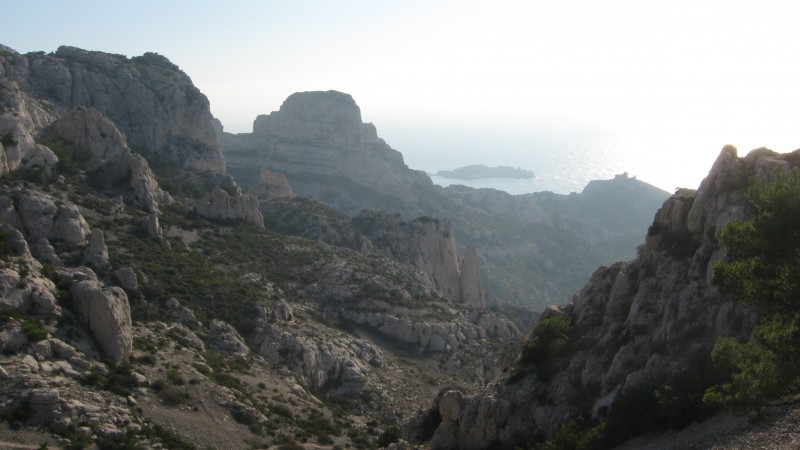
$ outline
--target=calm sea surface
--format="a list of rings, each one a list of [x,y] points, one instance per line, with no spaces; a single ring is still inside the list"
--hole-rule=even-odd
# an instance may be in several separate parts
[[[510,179],[494,178],[475,180],[449,179],[431,175],[433,182],[442,186],[461,184],[477,188],[494,188],[514,194],[547,191],[563,194],[581,191],[589,181],[597,179],[610,179],[618,174],[625,173],[670,192],[679,187],[697,188],[726,142],[718,142],[711,136],[691,136],[687,141],[674,136],[627,135],[613,131],[570,128],[535,130],[517,134],[476,135],[456,138],[439,136],[434,133],[408,140],[399,135],[386,142],[403,153],[406,163],[412,168],[433,174],[442,169],[450,170],[472,164],[492,166],[504,165],[531,170],[536,174],[536,179]],[[740,149],[740,155],[747,153]]]

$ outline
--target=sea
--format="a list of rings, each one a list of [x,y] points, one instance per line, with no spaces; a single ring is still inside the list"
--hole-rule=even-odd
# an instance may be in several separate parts
[[[610,179],[624,173],[669,192],[673,192],[678,188],[697,188],[723,147],[728,143],[716,135],[699,133],[681,135],[664,131],[653,133],[622,131],[613,129],[579,126],[552,127],[542,128],[527,128],[523,131],[463,129],[459,131],[417,129],[408,134],[394,130],[382,134],[389,145],[402,152],[407,166],[428,173],[434,183],[444,186],[459,184],[477,188],[491,188],[517,194],[547,191],[562,194],[581,192],[590,181]],[[534,171],[536,177],[532,179],[489,178],[474,180],[449,179],[435,175],[439,170],[450,170],[473,164],[483,164],[489,166],[510,166]],[[754,147],[740,149],[741,156]]]

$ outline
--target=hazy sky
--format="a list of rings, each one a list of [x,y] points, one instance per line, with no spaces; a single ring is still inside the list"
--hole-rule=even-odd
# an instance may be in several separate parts
[[[430,170],[430,152],[477,154],[470,142],[496,142],[493,152],[501,153],[525,152],[521,135],[549,127],[605,127],[621,134],[617,150],[632,172],[665,188],[697,185],[724,143],[736,144],[741,153],[762,145],[784,152],[800,147],[800,3],[796,1],[640,1],[597,0],[521,1],[352,1],[179,1],[80,1],[1,0],[5,26],[0,29],[0,42],[21,52],[55,50],[60,44],[135,56],[150,50],[164,55],[181,67],[210,99],[213,113],[222,120],[228,132],[250,132],[255,115],[278,109],[285,97],[297,91],[334,89],[352,94],[361,108],[364,120],[375,123],[382,138],[405,154],[410,165]],[[503,140],[510,135],[519,147],[503,149]],[[676,166],[667,163],[680,158],[692,160]]]

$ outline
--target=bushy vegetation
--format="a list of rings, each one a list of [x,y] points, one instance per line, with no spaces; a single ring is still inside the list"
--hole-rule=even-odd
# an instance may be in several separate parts
[[[48,141],[43,144],[47,146],[55,153],[58,158],[58,162],[56,166],[56,170],[66,175],[75,175],[81,172],[90,169],[93,157],[92,153],[89,149],[78,147],[61,139],[56,141]]]
[[[133,375],[133,366],[128,362],[123,362],[113,367],[107,373],[94,366],[81,380],[84,385],[95,387],[112,392],[118,395],[123,396],[131,395],[133,386],[136,386],[136,381]]]
[[[566,315],[559,315],[540,320],[535,325],[523,350],[521,361],[523,365],[533,366],[538,376],[544,379],[550,378],[555,370],[557,358],[566,354],[572,341],[572,326],[570,317]],[[515,378],[521,376],[523,372],[517,372]]]
[[[779,174],[773,183],[768,183],[755,179],[751,180],[747,198],[757,213],[751,220],[729,222],[717,236],[728,253],[729,261],[716,264],[713,280],[725,294],[750,307],[761,316],[761,323],[753,332],[751,343],[741,343],[729,338],[720,339],[711,354],[717,367],[728,375],[727,380],[712,387],[706,392],[705,400],[709,403],[737,409],[757,409],[768,399],[800,387],[800,280],[797,276],[800,271],[800,171],[796,169],[787,174]]]

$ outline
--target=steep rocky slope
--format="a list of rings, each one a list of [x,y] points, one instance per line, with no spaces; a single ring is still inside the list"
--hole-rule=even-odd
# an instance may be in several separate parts
[[[92,107],[111,120],[124,133],[131,148],[154,162],[178,164],[195,169],[225,173],[225,166],[212,124],[208,99],[192,84],[190,79],[165,57],[152,53],[129,59],[124,56],[83,50],[64,46],[52,54],[36,53],[21,55],[6,47],[0,48],[0,73],[3,107],[0,111],[0,131],[10,136],[4,144],[6,166],[12,170],[27,162],[36,163],[43,150],[34,144],[34,134],[66,111],[78,106]],[[19,144],[6,145],[14,141]]]
[[[797,166],[797,154],[779,155],[765,149],[755,150],[740,159],[733,147],[725,147],[698,190],[681,189],[672,196],[657,213],[636,260],[600,268],[570,305],[546,312],[536,326],[525,351],[521,352],[515,364],[482,392],[472,397],[453,390],[440,393],[430,410],[408,423],[407,437],[429,441],[431,448],[485,448],[525,446],[554,435],[561,429],[575,436],[602,419],[604,436],[614,442],[636,434],[671,426],[683,426],[703,414],[702,392],[717,376],[710,363],[710,350],[718,336],[730,336],[746,340],[757,320],[754,314],[724,297],[710,282],[713,263],[725,257],[714,235],[728,220],[749,218],[752,213],[744,197],[749,177],[769,180],[774,174]]]
[[[406,166],[400,154],[378,137],[374,125],[362,122],[360,110],[350,95],[334,91],[293,93],[278,110],[255,119],[253,133],[231,135],[217,128],[230,173],[244,186],[256,183],[263,168],[283,174],[297,194],[316,198],[350,216],[356,216],[365,208],[401,214],[410,219],[421,215],[450,221],[462,259],[468,247],[474,247],[480,260],[487,290],[505,301],[542,308],[548,304],[568,301],[598,265],[633,257],[635,247],[643,242],[646,226],[668,194],[633,178],[620,176],[613,180],[592,182],[582,193],[568,196],[544,193],[515,196],[494,190],[455,186],[444,189],[433,185],[427,176]],[[345,243],[352,248],[356,242]]]
[[[460,262],[448,223],[441,221],[374,221],[353,234],[364,238],[365,248],[327,245],[318,232],[314,241],[265,229],[260,206],[279,201],[298,201],[304,215],[315,201],[295,196],[283,176],[263,170],[257,183],[245,193],[223,173],[216,144],[206,139],[212,124],[207,102],[179,69],[157,54],[133,58],[61,47],[54,55],[20,55],[4,47],[2,53],[1,127],[3,172],[0,182],[0,374],[0,444],[30,435],[60,446],[171,448],[241,448],[300,444],[374,448],[384,432],[397,438],[397,424],[445,384],[474,390],[498,375],[494,356],[507,341],[520,337],[520,328],[500,311],[485,309],[478,292],[464,305],[464,284],[480,288],[475,254]],[[264,208],[270,230],[292,226]],[[403,243],[401,237],[417,233],[417,238]],[[425,252],[436,247],[442,251],[429,257]]]

